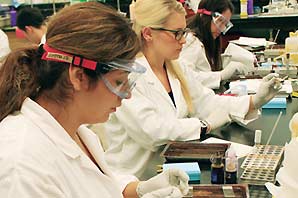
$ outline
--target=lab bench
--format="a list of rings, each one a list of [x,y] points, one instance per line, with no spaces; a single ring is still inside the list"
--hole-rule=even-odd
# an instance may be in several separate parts
[[[233,30],[248,29],[264,28],[271,29],[278,29],[291,30],[296,29],[298,28],[298,24],[297,22],[298,18],[298,14],[293,14],[273,15],[268,15],[264,13],[264,14],[255,15],[251,15],[246,18],[240,18],[240,15],[233,15],[231,19],[231,21],[233,24]]]
[[[284,146],[286,142],[289,142],[291,138],[291,133],[289,129],[289,122],[292,117],[298,110],[298,98],[287,97],[287,109],[262,109],[261,115],[258,120],[253,121],[246,126],[242,126],[236,123],[233,123],[225,127],[219,129],[211,133],[208,137],[214,137],[234,142],[248,145],[253,146],[254,142],[254,138],[255,130],[262,130],[261,144],[265,145],[269,137],[273,127],[282,110],[282,114],[278,123],[275,131],[269,144],[272,145],[279,145]],[[210,162],[207,160],[199,160],[199,163],[201,171],[201,184],[210,184],[211,172]],[[249,185],[250,197],[255,198],[266,198],[271,197],[270,193],[267,190],[264,185]],[[244,159],[245,158],[240,158],[239,162],[238,178],[238,182],[242,183],[239,179],[243,171],[240,167]]]

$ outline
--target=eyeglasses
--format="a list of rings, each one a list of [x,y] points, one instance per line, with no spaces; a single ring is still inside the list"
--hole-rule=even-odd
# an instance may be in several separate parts
[[[167,31],[173,33],[175,35],[175,39],[178,41],[179,41],[183,38],[181,37],[184,37],[184,39],[191,30],[188,28],[187,28],[180,30],[172,30],[164,28],[156,28],[150,27],[151,29],[159,31]]]
[[[212,18],[213,22],[218,29],[220,31],[224,34],[226,34],[227,33],[229,29],[233,27],[233,24],[228,20],[221,14],[217,12],[213,12],[215,13],[212,13]]]

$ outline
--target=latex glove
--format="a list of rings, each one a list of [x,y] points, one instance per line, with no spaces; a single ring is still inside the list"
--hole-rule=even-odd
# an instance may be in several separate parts
[[[298,113],[295,113],[291,120],[290,120],[289,124],[289,128],[292,134],[292,138],[294,138],[298,136]]]
[[[139,197],[141,197],[147,193],[149,193],[157,190],[163,188],[171,187],[172,186],[176,187],[180,190],[183,195],[186,195],[188,192],[188,182],[189,178],[187,174],[183,171],[179,169],[169,169],[153,177],[146,181],[140,181],[138,185],[136,191]]]
[[[239,62],[236,62],[232,61],[220,72],[221,78],[221,80],[227,80],[229,79],[233,76],[241,74],[245,75],[250,71],[252,70],[250,66],[247,66]]]
[[[252,96],[252,100],[255,107],[257,109],[259,108],[271,100],[278,92],[281,88],[282,87],[281,83],[278,79],[278,77],[279,75],[275,73],[271,73],[269,74],[263,78],[262,82],[260,85],[256,94]]]
[[[144,196],[141,197],[143,198],[182,198],[183,196],[183,195],[180,190],[177,187],[171,186],[169,187],[168,187],[156,190],[157,191],[153,191],[144,195]]]
[[[229,115],[229,111],[228,113],[227,110],[220,108],[218,108],[210,114],[208,116],[205,120],[208,124],[210,128],[210,131],[218,128],[230,123],[232,121]]]

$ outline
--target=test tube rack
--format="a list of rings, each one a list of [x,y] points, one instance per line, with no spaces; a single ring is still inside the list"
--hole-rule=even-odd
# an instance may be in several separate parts
[[[275,182],[275,175],[281,163],[284,151],[284,147],[282,146],[270,145],[257,145],[253,150],[246,158],[240,167],[244,170],[240,178],[242,182],[255,185],[263,185],[267,182]]]

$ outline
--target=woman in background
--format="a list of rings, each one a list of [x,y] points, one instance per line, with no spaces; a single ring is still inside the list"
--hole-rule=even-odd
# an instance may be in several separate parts
[[[221,34],[225,34],[233,25],[230,21],[234,8],[230,0],[201,0],[199,4],[197,13],[188,19],[188,27],[192,30],[193,34],[189,34],[186,39],[186,43],[184,46],[179,58],[181,64],[189,66],[200,74],[202,84],[213,89],[219,88],[221,81],[230,79],[233,76],[237,74],[246,74],[253,69],[253,55],[247,57],[249,60],[247,65],[241,62],[237,62],[233,61],[223,67],[221,55]]]

